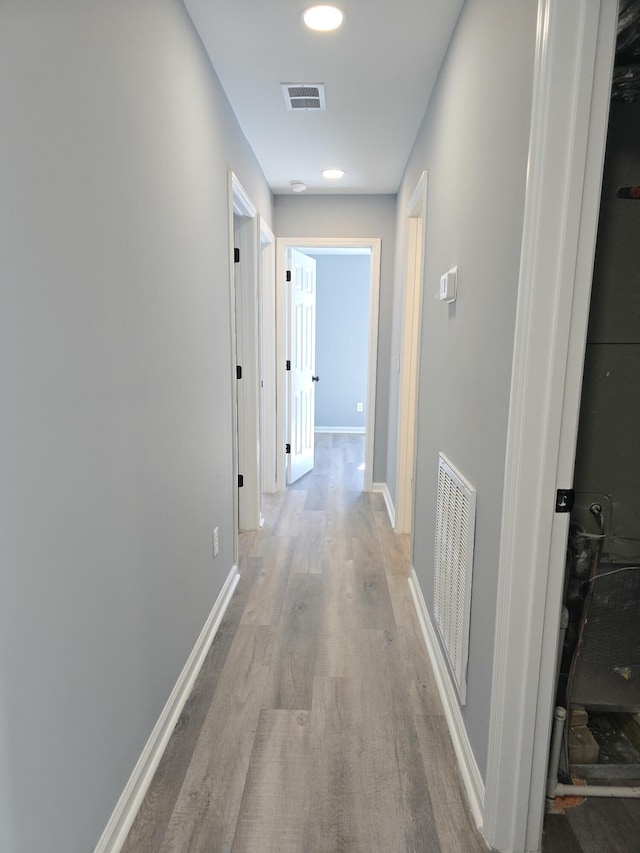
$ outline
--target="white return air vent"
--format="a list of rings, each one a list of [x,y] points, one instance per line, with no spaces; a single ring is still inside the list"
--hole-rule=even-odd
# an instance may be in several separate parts
[[[290,83],[281,85],[286,105],[288,110],[325,110],[326,106],[325,99],[325,89],[324,84]]]
[[[475,520],[476,493],[474,489],[443,454],[439,454],[438,489],[436,515],[434,614],[436,623],[456,686],[461,704],[466,703],[466,682],[468,655]]]

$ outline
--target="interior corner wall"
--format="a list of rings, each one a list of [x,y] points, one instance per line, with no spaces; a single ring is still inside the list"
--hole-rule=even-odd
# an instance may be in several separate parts
[[[386,482],[389,409],[389,370],[392,324],[396,199],[396,195],[323,195],[291,196],[279,195],[274,197],[274,214],[275,232],[278,237],[303,238],[325,237],[346,238],[381,238],[381,275],[379,301],[378,362],[376,393],[373,482]]]
[[[233,168],[269,224],[273,215],[271,194],[180,0],[61,0],[7,0],[0,4],[0,462],[0,748],[0,848],[15,853],[83,853],[94,848],[233,565],[233,549],[228,171]],[[220,555],[211,559],[212,527],[220,527]]]
[[[466,0],[406,170],[398,196],[396,282],[391,363],[400,351],[407,205],[423,170],[429,171],[419,387],[413,562],[429,611],[433,614],[433,571],[438,452],[444,452],[478,490],[467,689],[462,715],[479,770],[486,772],[500,535],[510,388],[530,124],[537,8],[537,0]],[[451,305],[437,299],[439,276],[454,266],[458,266],[458,297]],[[397,410],[397,385],[392,385],[390,399],[391,420]],[[395,437],[390,429],[389,467],[395,466]]]

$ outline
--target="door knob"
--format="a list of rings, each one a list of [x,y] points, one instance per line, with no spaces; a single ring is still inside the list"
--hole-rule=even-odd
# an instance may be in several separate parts
[[[314,382],[318,382],[319,380],[319,376],[312,376],[312,381]]]

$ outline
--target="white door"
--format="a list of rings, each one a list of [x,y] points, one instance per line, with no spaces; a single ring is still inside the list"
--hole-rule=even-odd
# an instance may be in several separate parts
[[[294,482],[313,468],[314,460],[315,381],[315,327],[316,305],[316,261],[294,249],[288,249],[287,269],[291,271],[291,280],[289,286],[288,347],[287,358],[290,364],[288,375],[288,425],[287,484]]]

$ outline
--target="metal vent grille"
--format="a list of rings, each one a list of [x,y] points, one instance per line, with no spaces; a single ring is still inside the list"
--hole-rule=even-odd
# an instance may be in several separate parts
[[[325,91],[324,84],[303,84],[299,83],[293,84],[281,84],[286,105],[288,110],[324,110],[326,106],[325,99]]]
[[[443,454],[439,454],[438,490],[436,516],[434,614],[436,623],[462,705],[466,703],[466,678],[468,655],[476,495],[475,490]]]
[[[319,99],[319,88],[316,86],[301,86],[299,87],[288,87],[288,94],[290,98],[312,98]]]
[[[303,109],[307,110],[314,109],[320,109],[319,103],[319,99],[305,98],[296,98],[291,100],[291,109]]]

